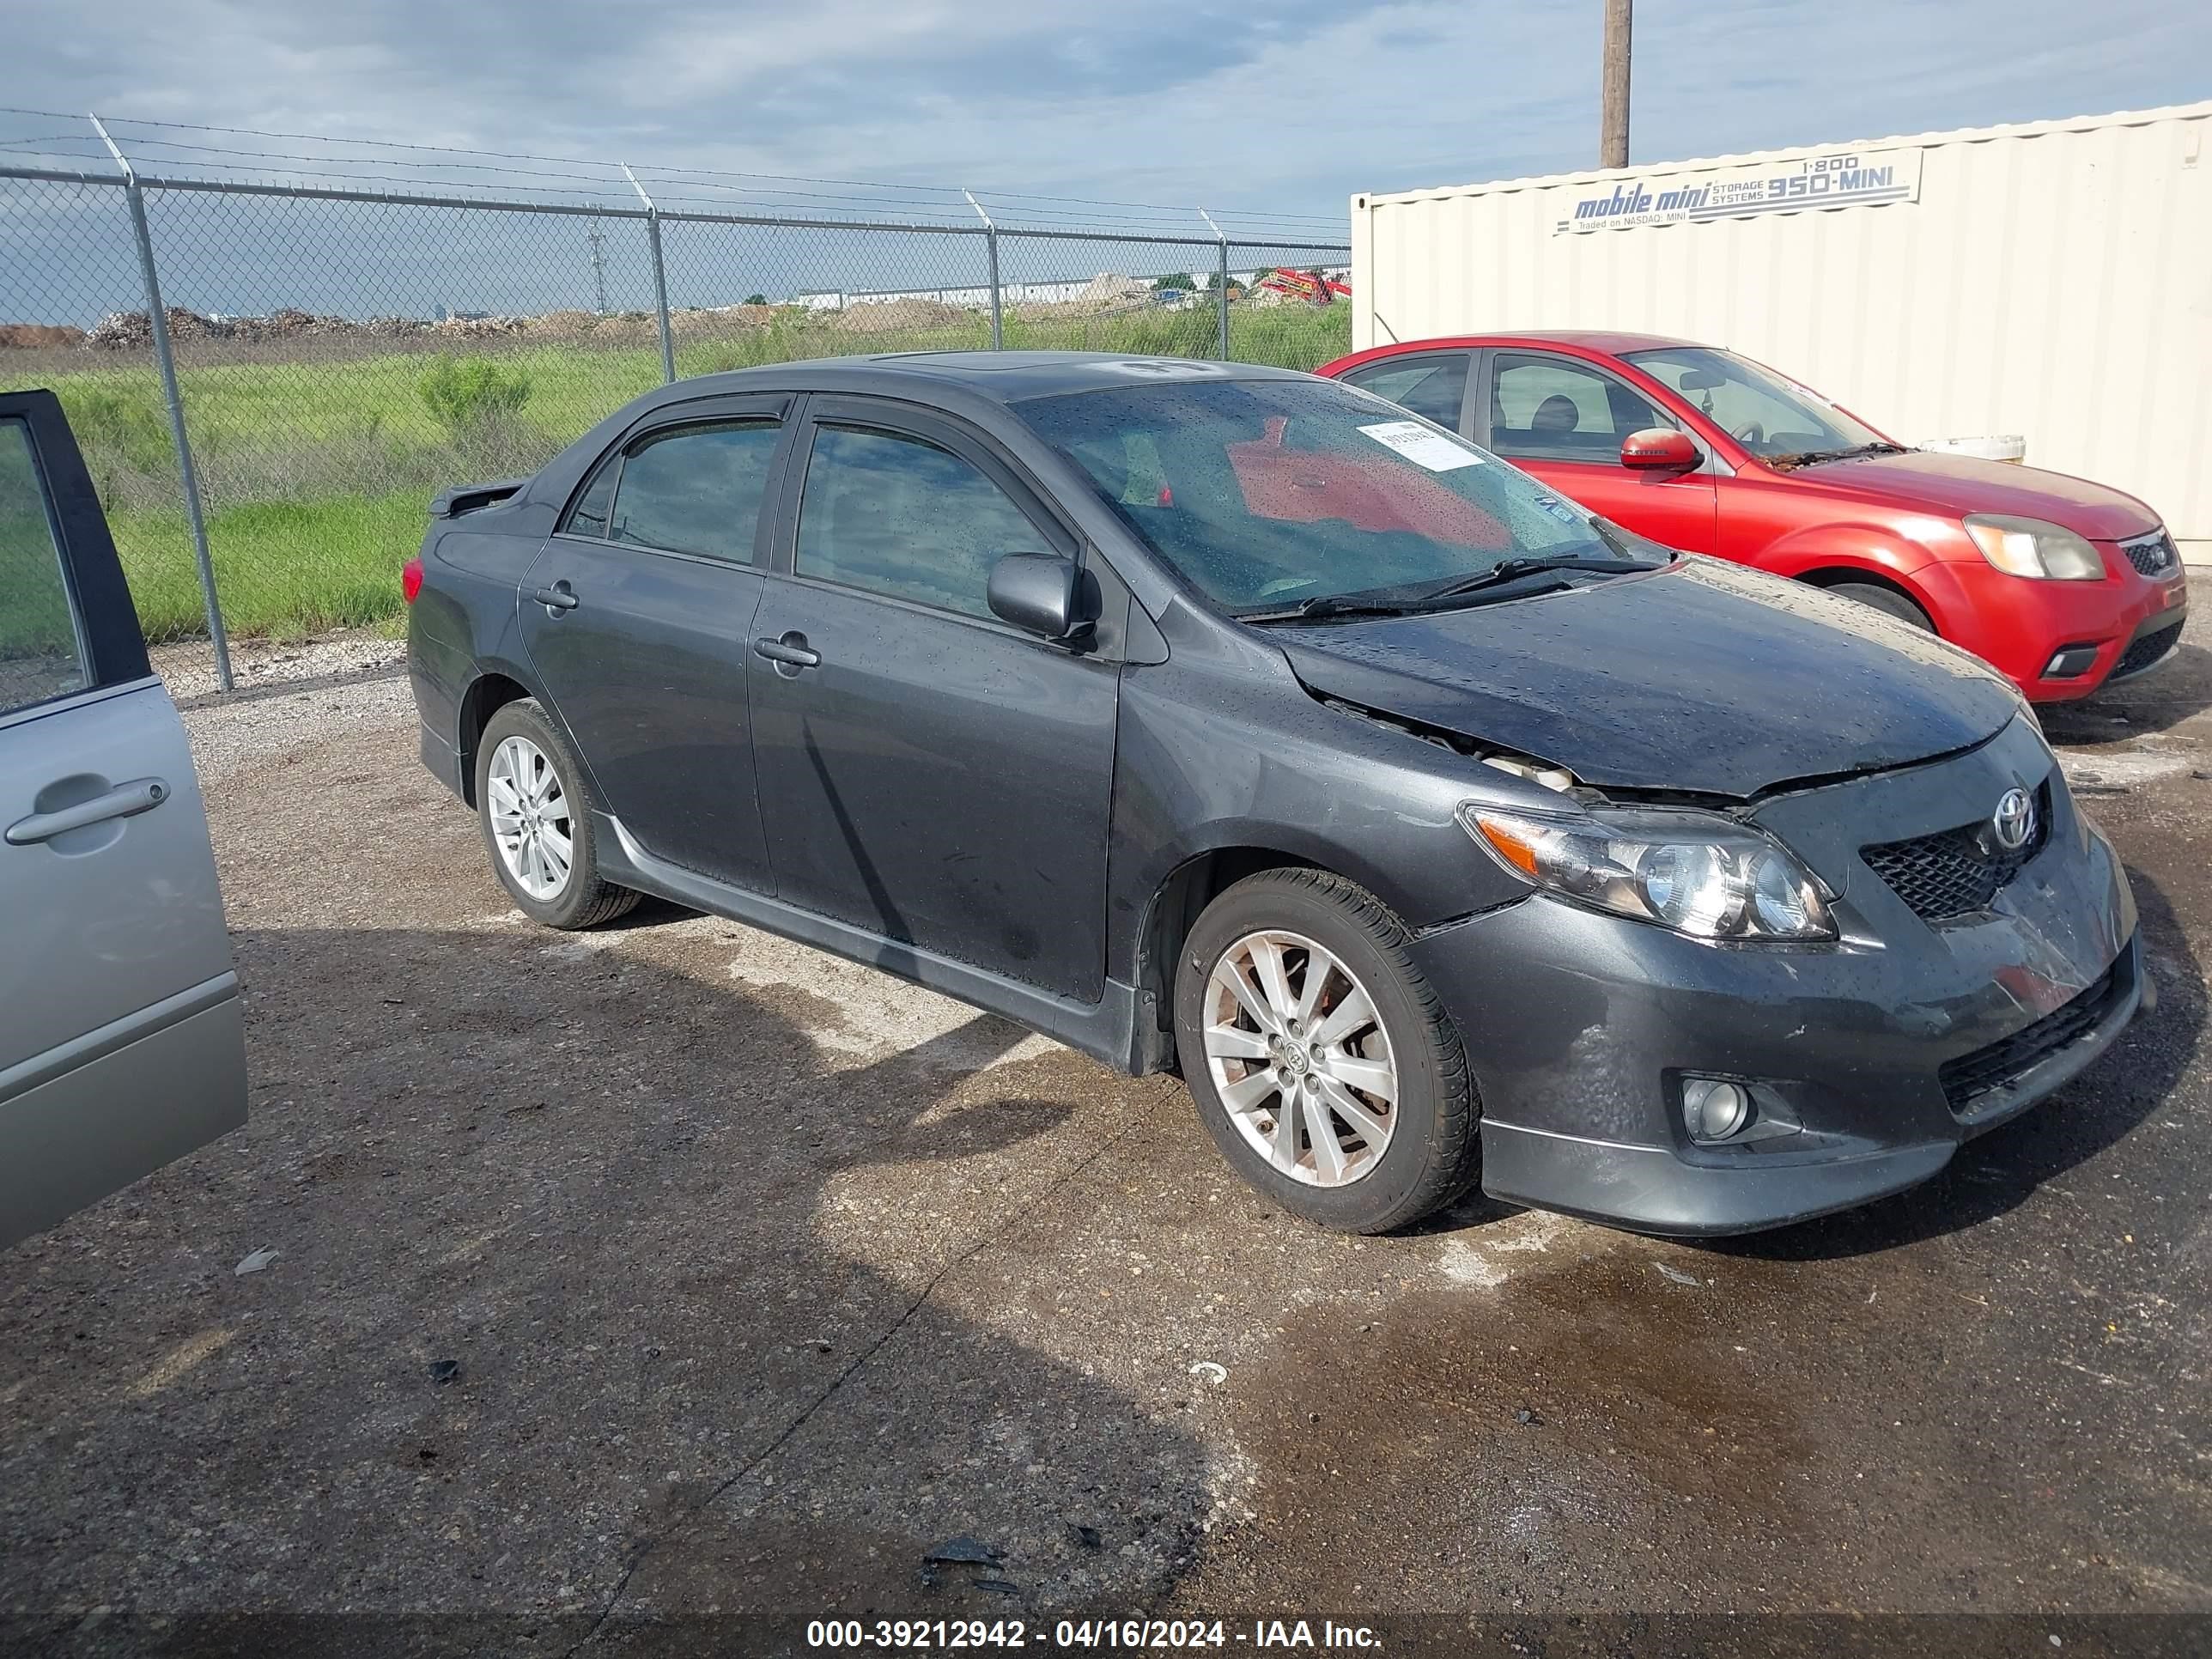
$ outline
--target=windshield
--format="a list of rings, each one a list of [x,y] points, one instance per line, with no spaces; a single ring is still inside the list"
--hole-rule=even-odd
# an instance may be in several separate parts
[[[1017,404],[1017,413],[1044,439],[1073,459],[1143,542],[1215,603],[1235,614],[1265,612],[1357,594],[1364,598],[1439,589],[1516,558],[1607,561],[1614,556],[1583,510],[1468,442],[1358,390],[1316,380],[1184,381],[1066,394]]]
[[[1886,442],[1880,434],[1808,389],[1745,359],[1722,350],[1695,347],[1673,347],[1626,354],[1626,360],[1672,389],[1726,431],[1754,456],[1804,458]]]

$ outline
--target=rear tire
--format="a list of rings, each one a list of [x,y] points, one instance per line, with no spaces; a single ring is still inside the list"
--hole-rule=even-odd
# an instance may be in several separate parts
[[[592,818],[595,803],[575,753],[536,702],[523,699],[501,707],[486,724],[477,749],[474,789],[483,834],[495,872],[520,909],[541,924],[566,931],[591,927],[623,915],[635,905],[641,895],[605,881],[599,874]]]
[[[1841,582],[1828,586],[1825,591],[1884,612],[1927,633],[1937,633],[1932,620],[1915,601],[1895,590],[1878,584],[1861,582]]]
[[[1406,1226],[1448,1203],[1472,1185],[1479,1170],[1478,1104],[1458,1030],[1407,952],[1410,933],[1375,896],[1343,878],[1311,868],[1267,870],[1231,885],[1208,906],[1185,941],[1177,968],[1174,1023],[1182,1070],[1206,1127],[1232,1169],[1285,1209],[1326,1228],[1374,1234]]]

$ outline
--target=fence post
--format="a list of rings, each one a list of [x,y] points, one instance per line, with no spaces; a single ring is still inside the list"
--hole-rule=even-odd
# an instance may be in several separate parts
[[[673,361],[672,324],[667,295],[661,232],[658,208],[641,185],[628,164],[622,164],[623,172],[645,207],[655,289],[659,337],[665,384],[672,384],[677,378]]]
[[[1201,207],[1198,211],[1216,236],[1218,252],[1217,302],[1218,357],[1224,362],[1230,359],[1229,265],[1229,244],[1219,227]]]
[[[963,190],[963,193],[981,219],[985,228],[990,305],[992,350],[1004,349],[1002,306],[998,235],[994,222],[970,191]]]
[[[142,190],[133,167],[95,114],[87,116],[122,172],[148,305],[152,343],[163,391],[209,626],[221,690],[234,690],[234,679],[225,628],[222,620],[195,465],[190,443]]]

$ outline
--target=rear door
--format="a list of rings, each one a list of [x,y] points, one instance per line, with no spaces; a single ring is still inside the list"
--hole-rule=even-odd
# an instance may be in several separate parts
[[[763,893],[771,888],[756,792],[748,684],[752,620],[763,586],[758,566],[763,509],[779,459],[788,398],[766,396],[688,405],[617,446],[595,470],[523,585],[519,601],[526,653],[596,781],[603,804],[648,853],[699,872]]]
[[[245,1121],[246,1097],[242,1021],[211,848],[185,731],[164,687],[151,676],[137,621],[97,499],[58,402],[50,392],[0,393],[0,1247],[36,1232]]]
[[[1681,423],[1622,379],[1586,361],[1548,353],[1498,350],[1488,355],[1480,402],[1486,415],[1475,440],[1593,512],[1666,546],[1709,555],[1717,548],[1716,478],[1702,467],[1685,472],[1662,472],[1626,468],[1619,459],[1622,441],[1634,432],[1656,427],[1680,428]]]

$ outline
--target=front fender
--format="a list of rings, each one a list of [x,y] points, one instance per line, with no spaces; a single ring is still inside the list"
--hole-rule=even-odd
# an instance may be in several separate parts
[[[1830,522],[1790,533],[1769,544],[1758,556],[1759,567],[1792,580],[1822,570],[1856,570],[1904,586],[1922,598],[1915,574],[1938,562],[1939,556],[1926,546],[1903,537],[1888,526],[1871,522]]]
[[[1534,789],[1447,750],[1311,701],[1285,673],[1275,685],[1232,685],[1183,676],[1170,665],[1125,679],[1116,758],[1109,937],[1109,973],[1121,979],[1138,971],[1145,927],[1175,874],[1206,854],[1243,851],[1326,868],[1365,887],[1415,931],[1508,902],[1526,891],[1474,846],[1455,814],[1462,801]]]

